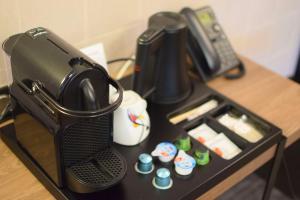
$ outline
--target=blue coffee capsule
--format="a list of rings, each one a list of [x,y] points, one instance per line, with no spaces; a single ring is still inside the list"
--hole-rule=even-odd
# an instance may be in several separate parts
[[[148,174],[152,172],[154,168],[154,166],[152,160],[152,156],[146,153],[142,153],[144,154],[140,154],[138,158],[138,161],[135,166],[135,170],[139,173],[144,174]]]
[[[166,168],[159,168],[156,172],[156,173],[155,177],[154,177],[152,182],[155,187],[159,189],[168,189],[172,187],[173,182],[170,176],[170,171]]]

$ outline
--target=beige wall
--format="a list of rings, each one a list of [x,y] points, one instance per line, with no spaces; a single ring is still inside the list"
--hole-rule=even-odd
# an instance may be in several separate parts
[[[300,41],[300,25],[298,21],[300,18],[300,0],[149,0],[151,1],[143,0],[0,0],[0,43],[9,36],[16,33],[25,31],[36,26],[43,26],[52,30],[65,39],[77,47],[82,47],[99,41],[104,43],[108,59],[129,55],[134,51],[136,38],[146,27],[146,19],[153,13],[162,10],[170,10],[177,11],[184,6],[190,6],[195,8],[205,5],[211,5],[215,11],[218,17],[233,45],[236,51],[257,61],[284,75],[290,75],[293,71]],[[6,84],[7,80],[3,57],[1,55],[0,60],[0,85]]]

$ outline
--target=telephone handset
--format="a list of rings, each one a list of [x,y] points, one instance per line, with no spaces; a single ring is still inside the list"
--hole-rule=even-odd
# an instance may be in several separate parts
[[[215,15],[212,9],[209,6],[194,10],[190,8],[183,8],[180,12],[185,19],[189,29],[189,35],[187,45],[187,49],[191,60],[193,64],[200,76],[203,81],[207,81],[219,75],[224,74],[227,78],[231,79],[238,78],[244,75],[245,71],[244,67],[242,63],[238,58],[230,44],[225,34],[217,20]],[[238,68],[239,72],[237,74],[227,73],[227,71],[234,68]]]

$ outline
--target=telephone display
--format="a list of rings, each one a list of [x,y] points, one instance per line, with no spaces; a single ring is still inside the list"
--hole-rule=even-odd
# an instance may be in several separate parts
[[[232,47],[224,32],[215,15],[212,9],[209,6],[194,10],[187,8],[182,9],[181,13],[184,17],[188,26],[189,30],[189,36],[187,44],[188,52],[193,65],[196,69],[200,77],[203,81],[207,81],[219,75],[224,74],[228,78],[237,78],[241,77],[244,73],[244,68],[242,63],[237,56]],[[239,68],[239,73],[235,74],[227,74],[227,71],[234,68]]]
[[[202,13],[201,11],[199,14],[198,12],[198,16],[197,14],[199,20],[200,20],[201,23],[206,24],[210,24],[214,21],[213,20],[209,13],[205,12]]]

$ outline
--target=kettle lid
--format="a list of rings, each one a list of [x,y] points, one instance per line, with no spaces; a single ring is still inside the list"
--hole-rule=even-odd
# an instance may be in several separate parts
[[[165,31],[169,32],[173,32],[178,30],[181,29],[186,28],[186,24],[183,17],[179,14],[174,12],[160,12],[151,16],[149,20],[149,27],[154,27],[161,28],[163,27]]]

